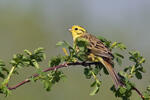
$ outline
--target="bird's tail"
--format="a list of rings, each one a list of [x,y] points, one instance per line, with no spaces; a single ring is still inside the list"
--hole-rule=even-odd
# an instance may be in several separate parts
[[[116,89],[118,89],[118,87],[123,85],[121,82],[120,78],[116,72],[114,70],[111,64],[110,64],[106,61],[101,58],[99,58],[100,62],[104,65],[107,70],[112,78],[113,81]]]

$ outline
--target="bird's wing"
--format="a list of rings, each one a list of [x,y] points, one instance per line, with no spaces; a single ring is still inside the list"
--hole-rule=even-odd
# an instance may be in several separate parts
[[[88,48],[90,52],[91,53],[95,55],[96,56],[104,57],[105,58],[112,59],[113,57],[112,53],[110,51],[102,42],[103,41],[101,41],[94,36],[90,34],[86,33],[86,34],[82,36],[84,38],[88,40],[89,41],[89,45]]]
[[[89,49],[90,51],[89,52],[95,55],[98,59],[105,67],[109,73],[112,78],[114,82],[114,84],[116,88],[116,89],[120,86],[122,86],[122,82],[121,84],[120,79],[119,77],[114,70],[112,66],[113,62],[112,61],[113,55],[112,55],[110,50],[98,39],[94,36],[90,34],[86,34],[82,36],[84,38],[88,40],[89,42],[88,50]]]

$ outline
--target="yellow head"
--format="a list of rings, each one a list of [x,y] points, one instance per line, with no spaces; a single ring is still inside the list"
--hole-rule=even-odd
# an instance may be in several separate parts
[[[72,33],[73,40],[75,41],[76,39],[77,38],[85,34],[86,32],[86,30],[80,26],[76,25],[73,25],[71,29],[68,30]]]

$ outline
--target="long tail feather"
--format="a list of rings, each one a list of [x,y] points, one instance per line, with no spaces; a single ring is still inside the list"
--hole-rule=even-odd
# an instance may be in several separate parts
[[[122,84],[119,76],[118,75],[114,70],[111,64],[110,64],[106,61],[101,58],[99,58],[100,62],[104,65],[107,70],[112,78],[112,79],[114,82],[115,87],[117,90],[119,86],[122,86]]]

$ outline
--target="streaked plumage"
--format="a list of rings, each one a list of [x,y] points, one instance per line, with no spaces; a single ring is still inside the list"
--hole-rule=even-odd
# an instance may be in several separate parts
[[[120,79],[118,75],[116,73],[112,67],[113,61],[112,63],[113,56],[111,52],[102,42],[103,41],[101,41],[94,36],[88,33],[87,33],[85,29],[77,25],[73,25],[71,29],[68,30],[72,33],[73,38],[74,42],[77,38],[81,37],[79,38],[83,38],[89,41],[89,46],[87,46],[89,53],[88,51],[89,56],[90,54],[94,55],[95,58],[103,64],[111,76],[114,82],[116,88],[118,88],[118,86],[122,85],[120,81]]]

